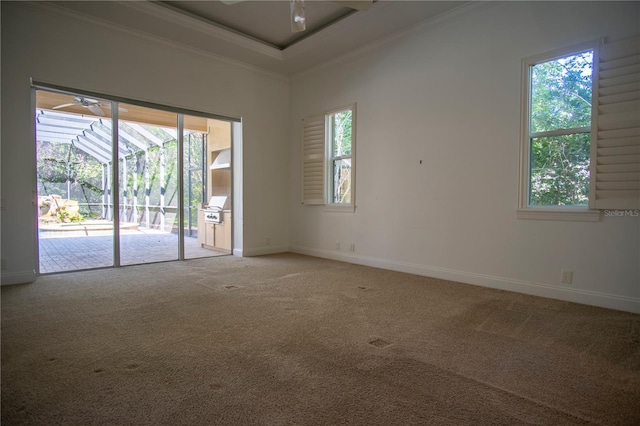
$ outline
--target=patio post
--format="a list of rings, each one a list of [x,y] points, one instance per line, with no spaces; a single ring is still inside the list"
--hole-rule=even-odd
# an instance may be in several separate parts
[[[133,218],[132,222],[139,222],[138,213],[138,180],[139,162],[138,153],[134,151],[132,160],[134,160],[132,174],[133,172],[132,193],[132,198]]]
[[[107,209],[107,214],[105,218],[110,221],[114,220],[113,219],[113,213],[112,206],[113,204],[111,187],[112,185],[112,167],[109,165],[112,163],[107,163],[107,179],[104,194],[105,192]]]
[[[146,228],[149,229],[150,227],[149,204],[150,204],[150,186],[149,163],[149,153],[148,149],[145,149],[144,154],[144,170],[145,192],[145,208]]]
[[[103,219],[107,219],[107,185],[107,178],[106,173],[107,175],[108,164],[104,163],[102,163],[102,198],[101,215]]]
[[[164,142],[160,147],[160,212],[161,214],[160,219],[161,221],[160,228],[164,233],[165,227],[165,194],[166,190],[165,185],[165,147]]]
[[[121,220],[128,221],[127,215],[128,199],[128,195],[127,191],[128,191],[127,179],[128,167],[127,159],[126,155],[122,158],[121,186],[122,202],[121,209],[122,213]]]

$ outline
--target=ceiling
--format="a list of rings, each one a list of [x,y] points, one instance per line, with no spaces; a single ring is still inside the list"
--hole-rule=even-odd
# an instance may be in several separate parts
[[[195,17],[227,28],[237,33],[283,50],[306,37],[356,12],[353,8],[345,6],[337,1],[305,1],[306,28],[305,32],[292,32],[290,22],[290,5],[288,1],[261,1],[249,0],[230,4],[219,1],[163,1],[163,5],[173,8],[178,13],[190,14]],[[363,8],[374,3],[362,1]]]
[[[277,0],[210,0],[206,1],[67,1],[37,2],[36,6],[64,13],[89,22],[115,26],[161,39],[166,42],[218,57],[283,75],[293,75],[361,49],[403,32],[421,23],[439,19],[471,3],[462,1],[412,1],[378,0],[367,5],[368,1],[306,0],[305,7],[307,30],[297,33],[291,33],[289,1]]]

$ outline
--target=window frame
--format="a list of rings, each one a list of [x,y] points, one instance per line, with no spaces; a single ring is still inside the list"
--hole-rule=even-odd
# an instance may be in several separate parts
[[[354,103],[325,112],[325,187],[325,211],[348,212],[355,212],[355,206],[356,148],[356,104]],[[332,132],[332,117],[339,113],[344,112],[350,110],[352,114],[351,129],[351,155],[333,156],[334,139]],[[334,190],[335,186],[334,173],[334,162],[345,159],[351,159],[351,186],[350,190],[351,194],[349,203],[337,203],[333,201]]]
[[[583,221],[600,221],[600,211],[591,209],[587,206],[534,206],[530,204],[531,167],[531,137],[538,136],[553,136],[559,134],[569,134],[590,133],[590,162],[594,161],[594,149],[597,133],[596,116],[597,118],[596,98],[597,94],[598,58],[599,39],[555,50],[523,59],[521,73],[521,126],[520,149],[520,169],[517,219],[560,220]],[[566,129],[556,129],[552,131],[531,133],[531,79],[532,69],[535,65],[556,60],[587,51],[593,51],[592,80],[592,94],[591,123],[589,127]],[[590,176],[589,200],[591,200],[593,191]]]

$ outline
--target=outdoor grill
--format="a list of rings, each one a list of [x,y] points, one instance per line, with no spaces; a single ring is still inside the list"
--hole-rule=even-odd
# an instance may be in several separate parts
[[[223,209],[225,206],[227,200],[227,196],[212,196],[209,201],[209,202],[203,210],[204,214],[204,218],[205,222],[218,224],[222,223],[223,219]]]

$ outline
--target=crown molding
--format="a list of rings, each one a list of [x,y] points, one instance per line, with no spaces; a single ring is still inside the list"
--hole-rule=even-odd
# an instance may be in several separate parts
[[[184,11],[179,10],[170,5],[147,1],[118,1],[119,4],[142,12],[188,28],[199,32],[210,37],[216,38],[256,52],[275,59],[282,60],[283,56],[282,50],[252,38],[235,32],[222,26],[206,20]]]
[[[16,2],[15,4],[35,11],[41,13],[91,25],[97,25],[107,29],[130,35],[142,39],[161,44],[197,55],[249,71],[261,74],[284,81],[289,81],[289,76],[284,74],[253,65],[221,55],[193,47],[183,43],[178,42],[142,31],[123,25],[117,24],[111,21],[73,10],[70,10],[51,2],[39,2]],[[125,2],[117,2],[121,4]]]

